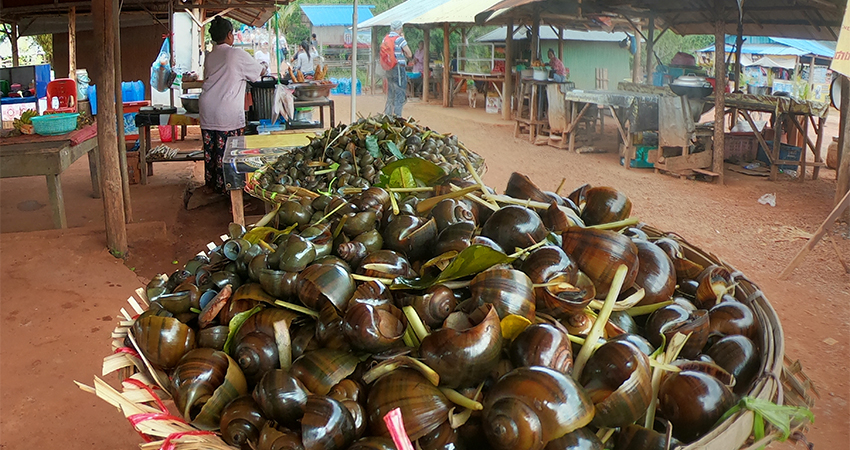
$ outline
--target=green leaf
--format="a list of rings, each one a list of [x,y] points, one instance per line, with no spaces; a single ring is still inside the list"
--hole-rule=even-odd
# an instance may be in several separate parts
[[[264,309],[264,305],[260,304],[249,310],[237,314],[229,321],[229,333],[223,348],[226,353],[230,353],[230,348],[232,341],[236,334],[247,319],[258,312]]]
[[[400,167],[391,172],[389,177],[388,186],[392,188],[397,188],[416,187],[416,181],[413,175],[409,169],[405,167]]]
[[[497,264],[510,263],[515,259],[490,247],[476,244],[468,247],[459,254],[440,275],[435,278],[425,279],[412,279],[396,278],[392,288],[397,289],[426,289],[431,286],[441,283],[477,274]]]
[[[382,173],[389,175],[398,168],[403,167],[407,168],[412,174],[414,178],[426,186],[432,186],[446,175],[445,171],[439,166],[429,161],[419,158],[404,158],[388,164],[382,168]]]
[[[404,159],[405,157],[400,151],[398,147],[394,142],[390,141],[386,143],[386,145],[391,154],[400,160]]]
[[[373,158],[380,159],[381,157],[381,153],[380,149],[378,145],[378,138],[374,135],[370,135],[366,137],[366,147],[369,153]]]
[[[722,416],[718,423],[722,422],[742,409],[746,409],[755,412],[753,431],[757,441],[759,435],[764,436],[764,419],[781,431],[782,435],[779,441],[786,441],[790,435],[791,429],[791,422],[805,420],[814,423],[814,415],[807,407],[785,406],[778,405],[773,402],[752,397],[744,397],[738,404],[733,407]]]
[[[262,240],[269,243],[274,241],[281,235],[288,234],[292,231],[292,227],[284,230],[278,230],[272,227],[258,227],[250,230],[242,237],[253,245]]]

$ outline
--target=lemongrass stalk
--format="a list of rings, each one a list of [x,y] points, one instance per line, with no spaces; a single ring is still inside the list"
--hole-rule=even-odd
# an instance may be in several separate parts
[[[514,253],[508,256],[511,258],[518,258],[525,254],[530,252],[538,248],[547,245],[549,242],[545,239],[537,243],[523,249],[521,249]]]
[[[344,226],[347,221],[349,217],[348,215],[343,215],[339,221],[338,225],[337,226],[334,230],[332,234],[333,238],[336,239],[342,231]]]
[[[566,181],[566,177],[563,177],[558,187],[555,191],[556,196],[557,195],[561,195],[559,194],[564,185]]]
[[[370,384],[382,376],[402,367],[409,367],[418,371],[435,386],[439,386],[440,376],[432,368],[414,358],[406,356],[398,356],[389,360],[380,363],[369,370],[362,377],[365,383]]]
[[[641,288],[626,298],[614,304],[613,311],[625,311],[633,307],[642,300],[645,295],[645,288]],[[603,302],[596,300],[594,300],[589,303],[589,308],[597,310],[602,308]]]
[[[388,286],[388,285],[392,284],[394,280],[390,278],[384,278],[367,276],[359,274],[351,274],[350,276],[357,281],[362,281],[366,282],[371,281],[378,281]]]
[[[275,305],[288,309],[317,318],[319,317],[319,313],[306,307],[295,304],[281,300],[276,300]]]
[[[435,187],[422,186],[424,187],[411,187],[389,188],[385,188],[388,192],[403,193],[408,193],[429,192],[433,192]]]
[[[430,334],[427,330],[424,324],[421,320],[416,311],[412,306],[403,306],[403,312],[407,318],[410,326],[413,330],[420,342],[426,337]]]
[[[413,332],[411,327],[407,327],[402,337],[405,346],[412,348],[418,348],[420,343],[416,339],[415,335]]]
[[[624,265],[620,265],[617,269],[615,274],[609,291],[603,306],[598,315],[586,339],[587,342],[582,347],[575,361],[572,374],[574,379],[579,380],[584,368],[596,345],[588,345],[588,343],[596,343],[603,334],[605,325],[606,325],[610,316],[615,302],[619,295],[629,269]]]
[[[600,437],[600,441],[604,444],[610,439],[616,430],[615,428],[601,428],[597,431],[601,433],[604,429],[604,434]]]
[[[343,202],[327,214],[314,223],[314,225],[317,225],[321,223],[337,212],[345,206],[346,204],[347,203]]]
[[[449,400],[453,403],[464,408],[477,411],[483,410],[483,405],[479,402],[469,398],[461,394],[455,390],[450,388],[442,387],[441,386],[440,390],[446,397]]]
[[[675,303],[672,301],[665,301],[657,303],[648,305],[635,306],[626,310],[626,313],[631,316],[637,316],[649,314],[663,307]]]
[[[263,216],[254,226],[256,228],[262,227],[266,225],[271,222],[277,214],[280,208],[282,203],[276,203],[275,207],[268,213]]]
[[[400,214],[400,210],[394,193],[390,192],[389,191],[389,196],[392,209],[393,215],[398,215]]]
[[[493,204],[486,201],[480,197],[472,194],[473,193],[467,193],[464,197],[470,200],[488,208],[494,211],[498,211],[500,209],[498,205]],[[455,184],[450,184],[450,189],[453,191],[459,191],[461,188],[454,185]]]
[[[436,204],[445,199],[448,199],[462,197],[469,193],[474,192],[479,189],[480,186],[474,185],[459,190],[428,198],[418,203],[416,207],[418,213],[424,213],[431,210]]]
[[[630,226],[638,224],[641,221],[637,218],[628,218],[623,220],[601,224],[595,225],[587,226],[587,228],[602,230],[608,230],[624,228]]]

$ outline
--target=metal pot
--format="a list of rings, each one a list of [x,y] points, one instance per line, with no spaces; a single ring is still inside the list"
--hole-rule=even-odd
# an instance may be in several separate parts
[[[690,98],[702,98],[712,93],[713,88],[709,82],[703,77],[691,74],[685,75],[679,77],[670,84],[671,90],[678,95],[683,96],[687,96]]]
[[[180,96],[182,107],[189,113],[199,113],[199,94],[184,94]]]

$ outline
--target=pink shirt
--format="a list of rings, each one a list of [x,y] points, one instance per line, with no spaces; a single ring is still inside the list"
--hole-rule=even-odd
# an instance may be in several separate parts
[[[210,53],[206,55],[204,66],[204,78],[203,91],[199,97],[200,124],[202,129],[220,131],[230,131],[245,127],[245,102],[246,82],[259,80],[263,69],[260,63],[243,50],[224,44],[217,44]]]
[[[556,74],[564,76],[566,75],[566,69],[564,65],[561,60],[560,60],[556,57],[554,57],[550,59],[550,65],[555,72]]]

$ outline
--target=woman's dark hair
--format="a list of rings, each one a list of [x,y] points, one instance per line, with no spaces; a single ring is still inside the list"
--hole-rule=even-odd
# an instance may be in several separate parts
[[[303,40],[300,44],[301,47],[309,56],[310,52],[310,44],[307,40]]]
[[[217,16],[212,22],[209,29],[210,36],[213,41],[218,44],[222,43],[226,40],[228,35],[233,29],[231,22],[221,16]]]

